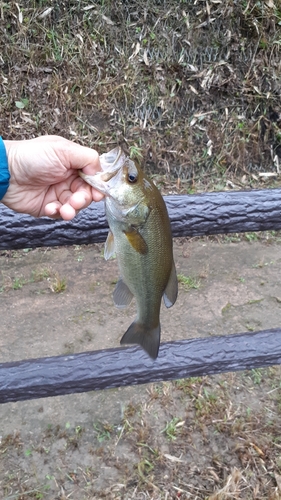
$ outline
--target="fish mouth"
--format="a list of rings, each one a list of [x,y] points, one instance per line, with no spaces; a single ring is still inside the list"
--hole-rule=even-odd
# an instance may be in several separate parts
[[[110,186],[108,183],[120,170],[124,164],[126,160],[126,156],[120,147],[117,147],[107,153],[100,155],[100,162],[102,171],[98,172],[94,175],[87,175],[80,171],[79,170],[79,175],[89,184],[97,190],[106,196],[110,196]]]
[[[107,182],[113,178],[117,173],[120,169],[120,166],[119,168],[115,170],[112,172],[104,172],[100,173],[99,177],[101,180],[101,181],[106,183]]]
[[[101,167],[104,172],[112,172],[120,169],[120,168],[124,163],[126,159],[126,156],[122,150],[121,147],[117,147],[107,153],[100,155],[100,159]]]

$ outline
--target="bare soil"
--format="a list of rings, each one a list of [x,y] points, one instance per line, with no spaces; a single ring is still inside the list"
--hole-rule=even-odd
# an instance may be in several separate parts
[[[0,497],[7,499],[93,499],[97,498],[206,499],[276,499],[281,497],[280,382],[280,366],[267,369],[185,380],[1,405],[0,410]],[[116,260],[104,262],[101,245],[3,252],[0,257],[1,321],[0,355],[2,362],[119,346],[119,339],[136,314],[134,305],[122,312],[114,308],[111,296],[118,274]],[[281,286],[279,276],[281,249],[279,238],[268,234],[261,241],[251,232],[247,241],[232,242],[236,237],[212,239],[176,240],[174,246],[177,271],[182,276],[178,301],[172,309],[161,311],[162,341],[226,334],[279,327],[281,322]]]

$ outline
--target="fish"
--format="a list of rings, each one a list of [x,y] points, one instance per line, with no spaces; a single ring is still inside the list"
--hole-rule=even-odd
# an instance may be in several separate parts
[[[119,268],[120,276],[113,293],[113,301],[118,308],[128,307],[135,296],[137,315],[135,321],[131,324],[121,339],[120,344],[138,344],[145,350],[152,359],[156,360],[159,350],[161,326],[159,320],[162,296],[166,307],[170,308],[176,301],[178,292],[178,284],[176,270],[173,255],[173,246],[170,222],[166,206],[162,196],[152,180],[148,178],[138,164],[124,154],[122,148],[118,147],[100,156],[101,170],[94,175],[87,175],[79,171],[80,176],[90,185],[105,195],[105,211],[109,227],[109,231],[105,245],[104,254],[105,259],[110,259],[115,253]]]

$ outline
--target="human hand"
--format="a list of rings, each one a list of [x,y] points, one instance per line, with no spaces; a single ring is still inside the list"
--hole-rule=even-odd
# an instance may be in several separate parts
[[[11,175],[9,188],[1,201],[8,207],[18,212],[29,214],[36,217],[47,216],[55,219],[61,217],[66,220],[70,220],[76,215],[78,211],[86,207],[93,201],[100,201],[104,196],[86,183],[78,174],[78,170],[82,169],[85,174],[92,175],[101,170],[98,153],[94,150],[77,144],[59,136],[44,136],[33,139],[21,141],[4,141],[8,159],[9,170]]]

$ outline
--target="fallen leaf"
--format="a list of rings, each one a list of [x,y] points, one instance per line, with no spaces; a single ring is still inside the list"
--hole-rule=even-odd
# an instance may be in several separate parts
[[[168,454],[164,454],[165,458],[166,458],[172,462],[179,462],[183,463],[184,461],[179,458],[176,457]]]
[[[38,19],[43,19],[47,17],[52,12],[53,8],[54,7],[50,7],[46,9],[39,15],[38,14]]]
[[[270,8],[275,8],[275,4],[274,4],[273,0],[265,0],[265,4]]]
[[[144,52],[143,59],[146,66],[149,66],[149,63],[147,55],[147,50],[144,50]]]

